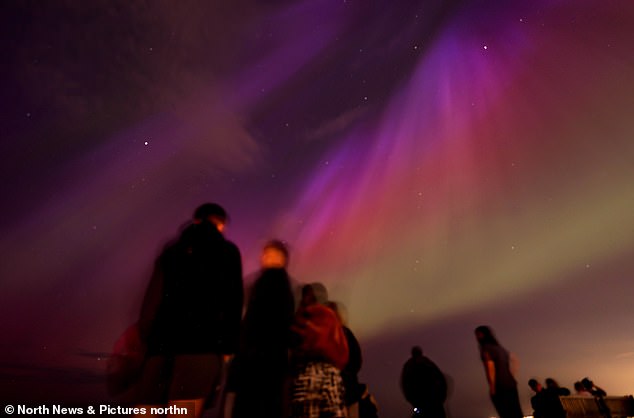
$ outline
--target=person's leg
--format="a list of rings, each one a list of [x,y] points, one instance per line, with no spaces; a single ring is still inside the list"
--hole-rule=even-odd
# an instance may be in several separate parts
[[[311,362],[299,367],[297,373],[292,382],[291,399],[290,407],[292,418],[320,418],[320,412],[319,403],[320,399],[317,375],[316,374],[315,363]]]
[[[524,416],[521,407],[518,393],[516,388],[510,388],[506,394],[506,400],[508,411],[507,413],[509,417],[514,418],[523,418]]]
[[[168,411],[167,417],[185,417],[200,418],[203,412],[206,398],[215,390],[216,385],[220,382],[222,366],[222,361],[219,354],[188,354],[175,356],[171,384],[169,390],[169,398],[168,407],[173,408]]]
[[[347,408],[345,407],[343,381],[339,369],[327,363],[317,363],[318,375],[321,398],[321,404],[320,408],[322,413],[329,417],[336,418],[347,418]]]
[[[222,418],[232,418],[235,404],[236,394],[235,392],[226,392],[224,396],[222,411]]]
[[[500,417],[501,418],[523,418],[523,415],[519,401],[519,397],[516,389],[514,388],[508,389],[498,390],[495,396],[492,396],[493,403]]]
[[[169,361],[167,357],[163,356],[151,356],[146,360],[142,371],[136,386],[134,395],[136,408],[145,409],[145,414],[137,414],[132,416],[137,417],[157,417],[162,415],[151,414],[152,407],[164,407],[167,400],[167,393],[169,374]]]
[[[348,414],[348,418],[359,418],[359,403],[357,402],[347,406]]]

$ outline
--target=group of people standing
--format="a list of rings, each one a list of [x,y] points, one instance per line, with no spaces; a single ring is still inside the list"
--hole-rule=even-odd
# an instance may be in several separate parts
[[[547,378],[545,388],[540,382],[535,379],[530,379],[528,384],[535,394],[531,399],[531,405],[534,411],[532,415],[536,418],[566,418],[566,412],[559,398],[561,396],[571,396],[571,391],[564,387],[560,387],[558,383],[552,378]],[[606,396],[606,392],[602,389],[594,384],[588,377],[574,383],[575,392],[575,396],[594,398],[597,400],[597,406],[604,416],[609,416],[610,412],[603,398]]]
[[[534,411],[532,415],[536,418],[566,418],[566,412],[560,401],[559,396],[570,396],[570,391],[566,388],[561,388],[553,378],[547,378],[545,387],[535,379],[529,379],[528,384],[535,394],[531,399],[531,405]]]
[[[486,326],[481,326],[475,329],[476,338],[479,344],[481,357],[483,363],[492,401],[496,410],[501,418],[522,418],[523,416],[518,396],[516,379],[517,373],[517,362],[514,355],[501,346],[490,328]],[[531,399],[531,404],[534,418],[565,418],[567,415],[559,396],[571,396],[570,390],[561,386],[552,378],[547,378],[545,387],[535,379],[529,379],[528,384],[535,394]],[[605,417],[610,417],[610,411],[603,398],[607,393],[587,377],[575,383],[576,396],[589,397],[595,398],[600,411]]]
[[[218,204],[206,203],[197,208],[191,222],[176,241],[166,246],[158,258],[146,293],[137,325],[140,338],[146,346],[144,363],[134,386],[134,401],[146,411],[155,406],[174,406],[188,409],[190,416],[200,417],[208,401],[215,397],[225,418],[259,417],[282,418],[354,418],[359,417],[359,400],[368,393],[357,377],[362,361],[360,346],[353,333],[344,325],[336,303],[329,301],[323,284],[306,285],[301,288],[301,299],[295,296],[294,285],[287,271],[289,256],[288,248],[282,241],[272,240],[264,246],[260,259],[261,267],[249,289],[244,290],[241,256],[237,246],[222,236],[228,220],[227,212]],[[224,381],[224,393],[217,393]]]
[[[260,256],[260,270],[245,293],[241,255],[238,247],[223,236],[228,219],[226,211],[218,204],[206,203],[196,209],[192,220],[175,241],[167,245],[158,258],[143,302],[136,328],[144,349],[142,365],[133,385],[135,404],[143,407],[162,406],[187,408],[190,417],[199,418],[211,399],[218,403],[223,418],[265,417],[270,418],[372,418],[377,416],[376,403],[357,377],[362,363],[361,348],[352,331],[345,326],[337,304],[329,300],[325,287],[317,283],[301,287],[301,297],[288,273],[289,249],[282,241],[272,240],[265,245]],[[523,418],[517,388],[514,356],[500,344],[488,326],[478,326],[475,333],[491,399],[500,418]],[[447,381],[439,368],[417,346],[412,348],[412,356],[404,365],[401,376],[401,387],[406,400],[413,406],[413,415],[428,418],[446,418],[444,406],[447,396]],[[536,394],[532,401],[536,417],[549,418],[566,417],[554,388],[544,388],[534,379],[528,382]],[[590,391],[598,389],[589,380]]]

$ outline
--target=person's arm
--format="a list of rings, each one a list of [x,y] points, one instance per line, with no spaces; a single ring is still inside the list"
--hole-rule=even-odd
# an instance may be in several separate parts
[[[159,258],[155,263],[154,270],[144,296],[137,324],[139,330],[139,334],[142,340],[145,341],[149,334],[163,297],[163,271],[161,265],[161,259]]]
[[[228,263],[228,280],[225,298],[225,322],[223,326],[224,330],[222,352],[226,361],[237,351],[239,343],[240,331],[244,299],[244,291],[243,284],[241,255],[237,247],[231,244]]]
[[[597,394],[599,396],[606,396],[606,392],[601,388],[597,386],[593,383],[593,389]]]
[[[495,365],[488,352],[483,353],[483,360],[487,381],[489,385],[490,393],[491,395],[495,395],[495,391],[496,375]]]

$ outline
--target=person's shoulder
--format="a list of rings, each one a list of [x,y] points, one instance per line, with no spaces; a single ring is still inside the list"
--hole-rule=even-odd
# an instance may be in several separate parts
[[[318,303],[304,307],[304,311],[313,323],[322,325],[323,326],[335,324],[340,324],[336,314],[333,310],[328,307]]]
[[[240,251],[237,245],[233,242],[227,239],[223,239],[222,241],[222,245],[226,252],[233,255],[240,255]]]
[[[308,314],[318,316],[327,316],[325,317],[335,316],[335,314],[333,310],[319,303],[314,303],[314,304],[304,307],[304,309]]]
[[[403,365],[403,369],[406,370],[411,370],[411,369],[416,367],[416,363],[414,358],[410,357],[410,358],[406,360],[406,361]]]
[[[238,250],[238,246],[232,241],[228,239],[221,235],[223,239],[222,240],[223,243],[226,247],[236,249],[234,250]]]
[[[426,365],[427,366],[433,369],[435,369],[440,370],[436,363],[433,361],[428,357],[424,356],[424,361]]]
[[[570,396],[571,392],[568,388],[562,387],[560,387],[559,389],[558,387],[557,394],[560,396]]]
[[[183,251],[183,245],[179,239],[172,239],[166,243],[162,248],[157,258],[157,262],[160,263],[168,262],[174,258],[177,254],[181,254]]]

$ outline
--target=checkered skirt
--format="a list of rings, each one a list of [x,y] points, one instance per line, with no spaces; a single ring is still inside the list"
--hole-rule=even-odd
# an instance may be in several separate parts
[[[346,418],[347,416],[344,400],[344,389],[340,370],[328,363],[318,362],[308,362],[300,366],[293,382],[291,404],[291,418]]]

